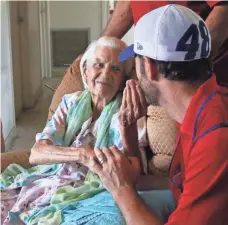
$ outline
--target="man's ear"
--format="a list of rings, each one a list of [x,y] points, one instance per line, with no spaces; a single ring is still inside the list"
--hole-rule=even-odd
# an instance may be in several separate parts
[[[148,79],[153,82],[156,81],[158,81],[159,77],[159,72],[158,67],[155,61],[151,59],[150,58],[145,56],[144,59],[144,61],[145,71]]]

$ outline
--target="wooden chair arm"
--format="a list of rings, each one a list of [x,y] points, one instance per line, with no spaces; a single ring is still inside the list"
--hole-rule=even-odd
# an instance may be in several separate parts
[[[29,164],[30,150],[20,150],[18,151],[14,151],[5,153],[1,153],[1,172],[4,171],[7,166],[13,163],[15,163],[20,165],[25,168],[27,168],[31,167],[30,162]]]

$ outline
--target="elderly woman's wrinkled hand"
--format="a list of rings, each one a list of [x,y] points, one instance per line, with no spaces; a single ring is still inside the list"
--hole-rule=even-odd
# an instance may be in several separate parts
[[[79,155],[78,156],[78,163],[82,164],[88,167],[90,167],[90,163],[93,162],[94,159],[96,159],[96,155],[95,154],[94,149],[90,148],[84,148],[80,150],[82,151],[78,151],[77,147],[75,150],[77,151]],[[72,147],[71,148],[72,150]]]
[[[112,193],[126,186],[134,186],[136,182],[137,178],[140,173],[140,166],[139,162],[137,158],[128,158],[114,146],[114,147],[99,149],[94,148],[96,149],[94,151],[96,155],[97,159],[90,163],[88,166],[90,170],[98,175],[103,183],[107,190]]]
[[[140,87],[137,81],[133,80],[128,80],[123,95],[122,104],[119,111],[119,120],[121,125],[125,127],[127,127],[131,125],[132,124],[137,123],[137,120],[141,118],[147,114],[147,109],[148,105]]]

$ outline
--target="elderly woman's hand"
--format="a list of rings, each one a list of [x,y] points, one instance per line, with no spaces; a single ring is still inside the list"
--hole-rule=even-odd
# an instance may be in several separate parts
[[[73,148],[71,147],[72,150],[76,152],[78,152],[78,163],[82,164],[88,167],[90,167],[90,163],[94,161],[95,159],[96,161],[96,155],[94,151],[94,149],[90,148],[81,148],[80,150],[77,148]]]
[[[125,127],[129,127],[132,124],[136,124],[138,119],[143,118],[141,117],[146,116],[148,104],[147,103],[143,93],[137,81],[133,80],[128,80],[123,95],[122,104],[119,111],[119,119],[121,126]]]
[[[128,158],[114,146],[114,147],[99,149],[95,149],[94,151],[96,155],[97,159],[92,161],[88,166],[90,170],[98,175],[106,188],[112,193],[116,190],[120,190],[122,187],[129,186],[134,186],[136,182],[137,178],[140,173],[140,168],[139,161],[138,159],[134,157]]]

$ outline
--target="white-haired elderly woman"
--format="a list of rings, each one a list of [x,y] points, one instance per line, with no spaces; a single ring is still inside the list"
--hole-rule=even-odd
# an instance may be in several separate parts
[[[124,63],[119,62],[118,56],[121,51],[127,45],[122,41],[113,37],[102,37],[94,42],[88,47],[81,60],[80,64],[80,68],[85,89],[83,92],[78,92],[64,96],[60,105],[51,119],[47,124],[42,133],[36,136],[36,143],[32,149],[30,159],[31,164],[37,164],[73,162],[77,162],[83,164],[87,161],[90,156],[94,156],[93,151],[94,147],[101,148],[113,146],[117,146],[121,150],[123,150],[123,142],[121,134],[124,132],[123,126],[119,123],[118,112],[121,105],[123,91],[127,81],[130,77],[133,65],[133,61],[129,60]],[[145,130],[139,129],[139,137],[142,138]]]
[[[145,126],[139,127],[135,140],[128,141],[126,132],[131,132],[130,128],[125,128],[123,121],[118,112],[121,106],[123,91],[132,69],[133,64],[132,60],[122,63],[118,61],[118,56],[121,50],[126,47],[125,43],[116,38],[110,37],[102,37],[90,45],[86,51],[80,63],[80,67],[85,88],[84,92],[78,92],[65,95],[62,99],[61,103],[52,118],[47,124],[42,133],[37,134],[35,144],[31,150],[30,163],[38,166],[26,171],[20,167],[13,165],[5,172],[2,181],[2,188],[7,192],[8,188],[16,188],[22,188],[19,197],[4,205],[2,212],[6,215],[9,210],[12,214],[17,212],[26,224],[36,224],[36,221],[42,221],[46,224],[58,224],[64,220],[58,211],[69,204],[80,200],[89,198],[100,192],[104,189],[97,176],[88,171],[86,165],[91,161],[91,157],[95,157],[94,148],[98,148],[104,151],[106,147],[116,146],[119,149],[130,155],[139,156],[138,139],[139,139],[140,147],[146,144],[145,137]],[[12,224],[20,224],[13,220]],[[125,100],[129,97],[132,96],[125,96]],[[126,104],[124,100],[122,107]],[[98,159],[102,162],[103,159]]]

